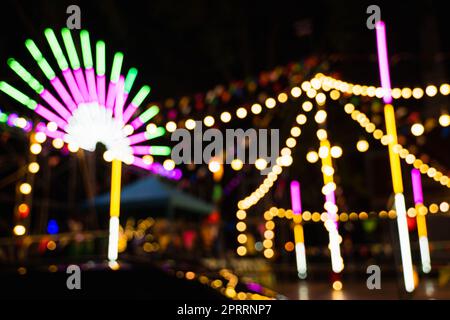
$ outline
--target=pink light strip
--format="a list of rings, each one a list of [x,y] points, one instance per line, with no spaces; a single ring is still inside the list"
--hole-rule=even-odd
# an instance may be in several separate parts
[[[414,200],[415,204],[423,204],[424,200],[423,199],[423,193],[421,179],[421,174],[419,170],[415,168],[411,170],[411,175],[413,191]]]
[[[377,44],[379,64],[379,68],[381,83],[384,93],[383,100],[385,104],[392,104],[391,85],[390,78],[388,57],[387,48],[385,25],[383,21],[378,21],[376,24],[376,30]]]
[[[129,93],[124,91],[123,96],[123,100],[122,105],[124,108],[129,95]]]
[[[325,201],[333,204],[336,205],[335,195],[334,191],[331,192],[325,195]],[[338,227],[338,222],[336,219],[336,212],[328,210],[327,209],[328,217],[332,220],[333,220],[336,227],[337,229]]]
[[[95,73],[93,68],[92,67],[90,68],[85,69],[87,83],[89,94],[92,100],[98,102],[97,92],[95,78]]]
[[[101,106],[105,106],[105,75],[97,75],[97,87],[98,101]]]
[[[45,125],[41,128],[37,129],[37,131],[45,133],[46,135],[47,136],[53,139],[62,139],[64,142],[66,134],[64,132],[60,131],[52,131],[48,130],[48,129]]]
[[[83,103],[84,101],[82,96],[80,92],[70,68],[69,68],[62,71],[64,77],[71,93],[77,104]]]
[[[114,117],[121,122],[123,121],[123,108],[124,96],[123,98],[124,90],[124,77],[120,76],[117,86],[116,94],[116,98],[114,112]]]
[[[73,70],[78,87],[80,90],[82,95],[85,102],[89,102],[92,100],[90,95],[89,95],[85,79],[84,78],[83,72],[81,68],[80,68]]]
[[[336,203],[335,199],[335,195],[334,192],[332,192],[328,193],[325,197],[326,197],[326,201],[329,202],[333,203],[334,204]]]
[[[159,163],[155,162],[151,164],[146,164],[143,159],[138,157],[134,157],[134,162],[131,164],[133,165],[140,168],[151,171],[152,173],[174,180],[179,180],[182,178],[182,174],[181,170],[177,168],[169,171],[164,169],[164,167]]]
[[[300,183],[297,181],[293,180],[290,184],[291,202],[292,209],[295,215],[296,214],[301,214],[302,210],[301,202]]]
[[[138,155],[146,155],[150,154],[150,151],[151,147],[149,146],[132,146],[133,154]]]
[[[50,81],[60,97],[72,113],[73,112],[78,108],[70,95],[58,77],[55,77]]]
[[[67,121],[72,115],[48,90],[44,89],[42,93],[40,95],[57,113]]]
[[[136,130],[144,124],[144,122],[138,117],[136,118],[131,122],[131,126],[132,126],[134,130]]]
[[[34,110],[35,112],[44,118],[49,121],[55,122],[58,126],[60,128],[65,129],[66,125],[67,127],[67,122],[46,108],[39,104],[38,104]]]
[[[128,107],[126,109],[123,115],[123,120],[124,124],[128,123],[128,122],[131,118],[134,113],[135,113],[138,108],[138,106],[137,106],[132,103],[130,103]]]
[[[136,166],[147,170],[151,170],[152,166],[152,164],[149,164],[145,163],[143,159],[139,157],[134,157],[134,160],[132,164]]]
[[[113,110],[114,103],[116,95],[116,83],[110,81],[109,84],[106,101],[106,105],[105,106],[107,110]]]

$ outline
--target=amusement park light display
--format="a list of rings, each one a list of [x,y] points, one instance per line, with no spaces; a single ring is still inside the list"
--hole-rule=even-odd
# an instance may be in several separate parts
[[[4,81],[0,82],[0,90],[35,112],[47,121],[47,125],[37,128],[51,138],[63,140],[73,149],[79,148],[93,152],[99,142],[106,147],[104,158],[112,163],[110,238],[108,256],[111,261],[116,261],[119,224],[121,163],[132,165],[178,180],[182,174],[179,169],[165,170],[161,164],[152,161],[152,156],[169,156],[171,151],[169,147],[161,145],[146,145],[145,142],[163,136],[166,132],[165,128],[154,125],[146,125],[159,111],[158,106],[152,106],[136,116],[137,111],[150,92],[150,87],[145,85],[128,101],[137,73],[136,68],[130,68],[125,77],[121,74],[123,53],[119,52],[115,53],[107,87],[106,86],[106,57],[105,42],[97,41],[95,48],[95,68],[91,49],[89,33],[85,30],[80,31],[80,44],[84,68],[82,68],[75,44],[69,29],[63,27],[61,34],[69,61],[68,62],[53,29],[45,29],[45,36],[58,65],[65,83],[60,78],[32,39],[25,40],[25,45],[51,85],[56,96],[39,82],[23,65],[13,58],[8,59],[8,66],[38,94],[42,102],[38,102]]]

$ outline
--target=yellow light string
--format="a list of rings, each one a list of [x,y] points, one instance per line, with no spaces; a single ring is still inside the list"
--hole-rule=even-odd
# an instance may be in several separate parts
[[[399,154],[400,158],[408,164],[412,165],[420,170],[422,174],[426,174],[431,178],[450,188],[450,178],[434,167],[424,163],[410,152],[407,148],[397,144],[393,149],[394,152]],[[378,129],[374,123],[370,121],[366,114],[355,109],[354,105],[349,103],[344,106],[345,112],[351,115],[352,119],[360,124],[367,132],[372,134],[375,139],[380,141],[384,145],[388,145],[388,138],[381,129]],[[237,250],[238,255],[242,256],[246,254],[247,250],[245,246],[247,242],[247,237],[244,232],[246,228],[245,220],[246,216],[246,210],[258,202],[256,202],[245,209],[244,203],[240,202],[242,207],[238,211],[236,215],[239,221],[236,227],[241,233],[238,237],[238,241],[240,245]],[[344,212],[339,218],[341,222],[346,222],[340,219],[354,220],[356,215],[360,219],[366,216],[365,212],[346,215]],[[430,205],[430,212],[438,213],[440,207],[445,208],[440,212],[448,212],[444,209],[448,206],[448,202],[442,202],[440,206],[436,204]],[[397,217],[394,210],[390,211],[380,211],[379,216],[381,218],[388,217],[393,219]],[[252,193],[252,195],[259,195],[258,201],[269,191],[275,180],[269,183],[270,187],[265,188],[263,194],[257,193],[263,184]],[[302,106],[305,111],[310,111],[312,105],[311,101],[307,101],[303,102]],[[316,212],[311,215],[316,219],[312,222],[317,222],[322,221],[322,214]],[[303,220],[308,222],[309,212],[305,211]],[[307,91],[310,84],[304,82],[303,86]],[[266,256],[273,256],[273,252],[267,251]],[[408,211],[408,215],[416,211],[411,211],[411,207]],[[329,98],[336,100],[336,96]],[[320,135],[318,131],[318,136]]]
[[[27,234],[29,230],[31,206],[32,204],[32,195],[33,191],[35,174],[39,171],[40,167],[36,161],[38,156],[42,150],[42,144],[46,139],[45,134],[32,132],[29,136],[29,140],[30,146],[29,150],[28,163],[25,168],[26,171],[25,176],[25,182],[21,181],[18,183],[17,192],[17,197],[19,202],[14,209],[15,210],[14,215],[15,224],[13,230],[14,235],[19,236]]]
[[[263,243],[266,242],[267,246],[273,242],[275,235],[266,231],[274,230],[275,226],[274,218],[283,218],[294,221],[294,227],[299,223],[322,223],[328,220],[328,212],[312,212],[307,210],[303,211],[302,215],[297,215],[290,209],[272,207],[264,213],[265,226]],[[395,210],[382,210],[378,212],[368,212],[364,211],[358,212],[345,212],[339,213],[335,219],[341,223],[347,223],[357,221],[363,221],[372,218],[390,219],[392,220],[396,219],[397,215]],[[428,214],[433,214],[441,213],[449,217],[449,202],[444,201],[439,204],[435,203],[432,203],[428,206],[422,205],[418,212],[416,207],[411,207],[407,210],[407,214],[411,219],[419,215],[424,216]],[[267,248],[271,250],[270,256],[264,255],[267,259],[272,258],[275,252],[272,244]]]
[[[217,279],[211,278],[204,274],[197,274],[192,271],[176,271],[169,269],[170,272],[174,273],[176,277],[180,278],[184,278],[191,281],[196,280],[202,284],[209,286],[215,290],[219,292],[225,296],[234,300],[273,300],[277,295],[277,293],[269,289],[262,287],[262,293],[255,293],[243,291],[237,291],[236,288],[239,282],[238,276],[234,274],[228,269],[223,269],[219,271],[221,277],[227,281],[226,285],[221,279]]]
[[[444,174],[437,168],[423,162],[423,160],[418,159],[412,152],[398,143],[392,148],[393,152],[399,154],[400,158],[408,164],[411,165],[420,170],[421,173],[426,175],[442,185],[450,188],[450,178]],[[353,120],[366,130],[366,132],[371,133],[373,137],[384,145],[388,145],[389,141],[389,136],[384,134],[385,133],[372,122],[370,120],[364,112],[355,109],[355,105],[349,103],[344,106],[345,112],[350,115]]]
[[[247,214],[247,210],[258,203],[260,199],[264,197],[270,190],[276,180],[283,170],[283,166],[289,167],[292,163],[292,161],[286,162],[283,157],[287,158],[290,157],[290,150],[295,147],[296,143],[296,139],[301,135],[301,126],[305,124],[307,120],[305,113],[299,113],[296,118],[296,125],[292,126],[290,131],[291,135],[286,141],[286,146],[281,150],[289,150],[287,154],[278,158],[277,160],[277,164],[273,166],[267,176],[257,189],[248,196],[238,202],[238,210],[236,214],[237,221],[236,228],[239,232],[237,239],[239,244],[240,244],[237,249],[237,253],[239,256],[243,256],[247,254],[247,249],[245,245],[247,242],[247,238],[245,231],[247,227],[245,221]],[[298,128],[298,130],[293,130],[293,128]],[[308,108],[306,112],[311,111]]]
[[[384,94],[383,88],[379,87],[356,84],[344,81],[319,73],[312,79],[309,81],[319,81],[321,90],[328,91],[337,90],[341,93],[350,95],[372,97],[382,98]],[[444,83],[438,86],[434,85],[429,85],[424,88],[420,87],[408,88],[410,87],[398,88],[392,88],[391,93],[393,99],[420,99],[426,96],[430,97],[434,97],[438,94],[445,96],[450,95],[450,84]]]
[[[328,220],[328,212],[312,212],[307,210],[303,212],[302,216],[298,215],[295,215],[291,209],[287,209],[272,207],[264,213],[265,224],[264,241],[271,241],[273,244],[274,235],[265,232],[269,230],[274,230],[275,226],[274,218],[284,218],[289,220],[293,220],[296,224],[301,223],[322,223]],[[372,218],[390,219],[393,220],[397,217],[395,210],[382,210],[378,212],[367,212],[365,211],[348,213],[344,212],[338,214],[336,220],[342,223],[347,223],[355,221],[363,221]],[[440,213],[448,215],[449,209],[449,203],[444,201],[439,204],[433,203],[428,206],[423,206],[419,213],[415,207],[410,207],[407,211],[407,215],[412,218],[416,217],[418,214],[425,216],[428,214],[435,214]],[[268,247],[271,251],[271,255],[267,256],[266,253],[264,256],[269,259],[273,257],[274,251],[272,244]]]
[[[274,96],[270,96],[265,99],[263,103],[259,102],[251,103],[248,105],[250,106],[249,110],[242,106],[238,108],[233,112],[228,111],[224,111],[216,118],[210,114],[197,121],[201,121],[205,126],[210,127],[219,122],[226,124],[230,122],[233,118],[245,119],[247,116],[260,114],[264,110],[270,110],[280,106],[287,102],[290,96],[291,98],[296,99],[300,97],[302,93],[301,87],[295,86],[290,89],[288,93],[282,92]],[[184,121],[184,125],[188,130],[192,130],[196,127],[191,124],[196,121],[190,117]],[[170,132],[172,132],[177,128],[177,124],[173,121],[169,121],[166,125],[166,129]]]
[[[324,208],[327,213],[324,225],[329,235],[329,246],[332,268],[335,273],[338,273],[342,271],[344,267],[343,260],[340,251],[340,243],[342,242],[342,238],[339,234],[336,217],[338,210],[335,199],[335,195],[336,185],[334,181],[334,171],[331,153],[331,145],[328,139],[328,134],[325,128],[327,113],[323,108],[319,108],[315,115],[315,120],[319,127],[316,134],[320,144],[318,155],[321,160],[321,170],[323,178],[323,185],[322,192],[325,197],[325,201]],[[326,101],[326,96],[322,93],[316,94],[316,101],[319,107],[324,105]],[[314,86],[314,82],[310,85]],[[323,96],[319,98],[322,94]]]

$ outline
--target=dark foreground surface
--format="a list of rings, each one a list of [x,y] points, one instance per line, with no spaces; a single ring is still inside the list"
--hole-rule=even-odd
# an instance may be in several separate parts
[[[196,281],[188,281],[166,273],[156,268],[149,266],[134,266],[130,269],[122,269],[114,271],[106,268],[102,269],[83,270],[81,274],[81,290],[67,288],[67,280],[70,275],[62,270],[55,272],[29,270],[23,275],[16,273],[0,273],[0,300],[9,299],[151,299],[190,300],[194,299],[209,300],[224,300],[224,296],[217,291]]]
[[[450,300],[450,283],[440,285],[438,279],[423,279],[412,294],[407,294],[394,279],[386,279],[382,282],[381,289],[368,290],[364,279],[361,281],[344,281],[341,290],[337,291],[332,289],[329,282],[305,281],[284,282],[278,284],[275,288],[279,293],[285,295],[288,299],[297,300],[395,300],[402,299],[425,300],[429,299],[444,300]]]

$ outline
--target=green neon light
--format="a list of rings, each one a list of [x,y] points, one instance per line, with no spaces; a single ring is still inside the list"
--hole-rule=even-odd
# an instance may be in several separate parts
[[[151,146],[150,149],[150,154],[154,155],[167,156],[171,154],[171,150],[170,147],[164,146]]]
[[[51,80],[56,76],[53,70],[46,60],[42,55],[40,51],[37,47],[33,40],[29,39],[25,41],[25,45],[31,54],[38,64],[41,69],[49,80]]]
[[[39,94],[44,90],[43,86],[18,62],[14,59],[10,58],[7,63],[13,71],[15,71],[18,76],[23,80],[33,89]]]
[[[62,28],[61,32],[63,39],[64,44],[67,51],[71,66],[73,70],[80,68],[80,63],[76,49],[72,38],[70,30],[67,28]]]
[[[142,87],[132,101],[132,103],[136,106],[140,106],[143,101],[147,96],[150,92],[151,88],[147,85]]]
[[[137,76],[138,71],[137,70],[136,68],[132,68],[128,71],[124,84],[124,91],[127,93],[129,93]]]
[[[34,100],[30,99],[26,105],[29,109],[34,110],[36,107],[37,106],[37,102]]]
[[[123,60],[123,53],[119,52],[117,52],[114,56],[113,64],[111,74],[111,78],[110,76],[111,82],[117,83],[119,79],[120,74]]]
[[[6,123],[8,118],[8,115],[5,113],[0,113],[0,122],[2,123]]]
[[[101,41],[98,41],[96,44],[96,71],[97,75],[105,75],[105,42]]]
[[[25,42],[25,45],[35,60],[37,61],[41,59],[43,57],[40,51],[37,47],[33,40],[29,39],[28,38]]]
[[[68,64],[66,59],[55,35],[53,30],[49,28],[47,28],[44,32],[48,42],[54,55],[61,70],[64,70],[68,68]]]
[[[92,54],[91,49],[89,36],[89,32],[85,30],[80,31],[80,36],[82,52],[83,60],[85,68],[92,68],[93,66]]]
[[[36,101],[35,101],[31,99],[26,95],[18,90],[7,83],[1,80],[0,85],[0,90],[7,94],[14,99],[31,109],[35,109],[37,104]]]
[[[157,114],[159,113],[159,108],[156,106],[152,106],[140,115],[139,114],[139,119],[144,123],[145,123],[151,119]]]
[[[165,130],[163,127],[157,127],[155,131],[156,132],[151,133],[147,131],[145,132],[145,136],[147,140],[155,139],[156,138],[164,135],[166,131]]]

